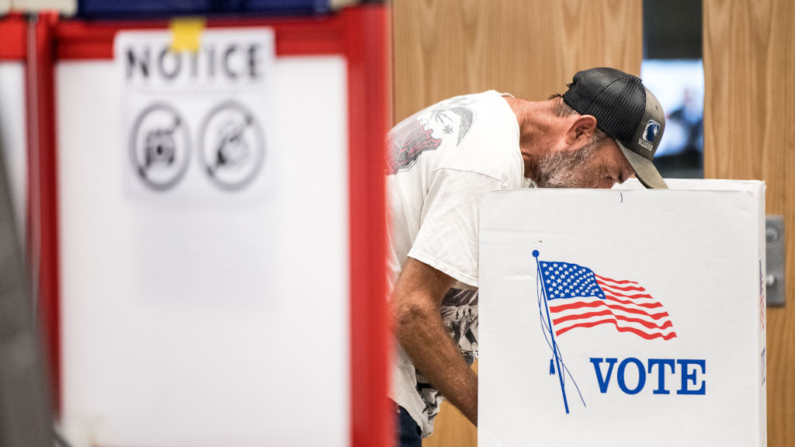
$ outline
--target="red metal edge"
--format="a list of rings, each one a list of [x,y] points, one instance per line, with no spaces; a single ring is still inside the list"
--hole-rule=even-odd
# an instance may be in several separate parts
[[[209,18],[206,25],[209,29],[229,27],[239,28],[268,26],[273,28],[276,35],[276,52],[278,56],[337,54],[345,54],[345,32],[342,14],[328,17],[303,20],[284,20],[260,18],[247,19],[243,18]],[[57,43],[57,59],[62,60],[100,60],[113,58],[113,43],[116,32],[124,30],[147,30],[168,29],[170,23],[164,20],[150,21],[114,21],[92,22],[76,20],[60,22],[55,30]]]
[[[29,135],[29,213],[32,232],[30,236],[31,260],[38,263],[32,271],[37,271],[38,299],[39,320],[49,372],[54,410],[59,415],[61,408],[61,397],[60,300],[57,177],[56,126],[54,70],[53,29],[58,20],[58,13],[42,12],[35,23],[35,37],[31,43],[36,47],[28,50],[27,80],[27,99]]]
[[[27,55],[26,46],[26,35],[27,23],[23,16],[19,14],[11,14],[0,19],[0,60],[7,61],[11,60],[24,61]]]
[[[350,165],[351,331],[351,438],[353,447],[392,446],[394,441],[395,412],[388,399],[391,328],[387,302],[386,266],[387,238],[385,173],[386,135],[391,122],[390,9],[384,5],[366,5],[342,12],[346,20],[348,69]]]
[[[353,447],[391,447],[394,436],[394,412],[388,402],[390,343],[390,321],[387,308],[386,261],[387,235],[385,177],[385,136],[391,121],[390,17],[388,6],[369,5],[347,9],[331,18],[303,21],[210,19],[208,27],[239,27],[272,26],[276,33],[276,51],[279,56],[302,55],[345,54],[348,59],[350,182],[351,380],[351,442]],[[36,29],[38,106],[40,150],[39,164],[40,178],[41,266],[39,282],[43,325],[48,331],[45,337],[52,373],[56,410],[61,411],[59,292],[57,213],[57,166],[55,132],[54,60],[109,59],[113,58],[113,39],[119,30],[167,28],[168,22],[107,22],[57,21],[57,16],[42,15]]]

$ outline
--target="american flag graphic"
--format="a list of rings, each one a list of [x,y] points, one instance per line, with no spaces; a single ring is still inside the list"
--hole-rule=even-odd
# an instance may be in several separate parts
[[[588,268],[573,263],[539,261],[539,280],[546,294],[549,312],[556,337],[577,328],[587,328],[605,324],[613,324],[619,332],[628,332],[648,340],[658,338],[669,340],[676,337],[670,317],[661,303],[654,298],[639,284],[633,281],[613,279],[598,275]]]

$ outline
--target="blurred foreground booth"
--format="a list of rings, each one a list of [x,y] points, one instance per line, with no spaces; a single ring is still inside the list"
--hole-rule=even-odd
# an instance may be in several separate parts
[[[765,259],[765,184],[759,181],[669,180],[670,190],[644,190],[636,181],[614,190],[528,190],[490,193],[481,209],[481,286],[479,446],[498,447],[523,445],[660,446],[681,445],[766,446]]]
[[[74,446],[255,446],[266,445],[385,446],[391,439],[391,415],[386,401],[388,340],[384,263],[386,237],[383,138],[390,124],[388,6],[379,2],[344,7],[328,1],[173,2],[82,0],[75,19],[44,12],[31,19],[13,17],[19,33],[18,69],[0,71],[0,81],[28,86],[23,109],[16,114],[28,121],[29,240],[36,251],[38,301],[46,321],[48,357],[52,370],[55,405],[64,435]]]

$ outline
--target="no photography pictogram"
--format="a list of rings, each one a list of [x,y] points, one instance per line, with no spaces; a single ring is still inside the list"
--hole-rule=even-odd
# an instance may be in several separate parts
[[[215,185],[224,190],[231,191],[243,189],[256,178],[263,164],[265,156],[265,142],[262,128],[255,115],[246,107],[234,101],[226,101],[212,109],[202,123],[199,134],[199,157],[204,171]]]
[[[144,109],[137,117],[131,131],[130,138],[130,151],[131,161],[137,175],[146,186],[157,191],[165,191],[170,189],[178,183],[186,173],[190,158],[190,148],[189,133],[184,121],[177,110],[173,107],[164,103],[156,103]]]

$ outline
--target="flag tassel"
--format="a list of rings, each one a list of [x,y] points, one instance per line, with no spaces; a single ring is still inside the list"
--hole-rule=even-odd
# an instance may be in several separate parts
[[[563,379],[563,373],[560,366],[560,358],[559,360],[557,345],[549,310],[549,306],[547,298],[546,287],[542,284],[541,289],[543,293],[547,320],[549,328],[549,332],[552,340],[552,347],[554,355],[554,363],[557,367],[557,376],[558,374],[566,414],[569,414],[569,409]],[[532,254],[536,258],[537,266],[537,273],[541,279],[541,271],[540,262],[538,258],[539,254],[538,250],[534,250]],[[554,375],[552,359],[551,361],[550,370]]]

